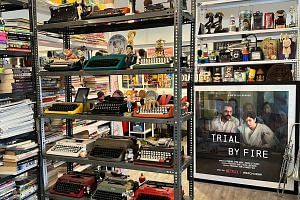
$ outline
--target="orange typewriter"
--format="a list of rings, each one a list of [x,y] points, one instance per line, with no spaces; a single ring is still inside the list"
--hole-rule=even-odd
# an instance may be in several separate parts
[[[172,97],[171,95],[160,95],[157,99],[157,95],[155,91],[148,91],[146,94],[145,100],[144,101],[144,105],[138,106],[134,111],[132,115],[132,116],[136,117],[153,118],[172,118],[174,115],[174,106],[171,101]]]
[[[174,194],[173,184],[160,182],[152,181],[147,181],[143,184],[135,191],[134,196],[134,200],[154,199],[157,200],[173,200],[175,199]]]
[[[51,194],[65,196],[75,198],[80,198],[91,195],[91,192],[96,189],[97,185],[97,181],[95,176],[77,172],[73,172],[71,173],[65,174],[57,180],[57,181],[53,187],[49,191]]]

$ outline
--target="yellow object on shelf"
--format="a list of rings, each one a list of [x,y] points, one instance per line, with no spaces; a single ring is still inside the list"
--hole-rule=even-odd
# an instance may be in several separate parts
[[[46,114],[63,114],[70,115],[82,113],[84,109],[84,104],[82,103],[64,102],[58,102],[60,103],[56,103],[52,104],[52,106],[48,108],[43,112]]]

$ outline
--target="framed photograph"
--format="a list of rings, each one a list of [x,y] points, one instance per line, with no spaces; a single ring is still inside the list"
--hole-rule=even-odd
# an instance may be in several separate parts
[[[195,180],[199,179],[213,181],[262,187],[277,189],[284,154],[286,146],[290,138],[293,145],[292,155],[293,159],[299,145],[294,143],[300,139],[295,135],[295,130],[291,133],[292,126],[299,117],[299,111],[297,107],[296,100],[299,90],[296,85],[279,85],[232,85],[222,86],[218,85],[203,86],[199,85],[195,86],[195,141],[194,149],[195,155]],[[289,177],[286,184],[286,190],[295,191],[295,182]],[[289,173],[293,170],[294,164],[290,164]]]

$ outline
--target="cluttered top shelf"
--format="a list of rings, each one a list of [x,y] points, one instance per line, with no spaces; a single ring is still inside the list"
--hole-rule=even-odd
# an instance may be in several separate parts
[[[54,23],[46,24],[38,26],[38,31],[46,31],[54,33],[63,33],[67,31],[70,34],[81,34],[103,32],[110,32],[126,30],[131,29],[142,29],[159,27],[170,26],[174,24],[174,9],[167,9],[167,10],[147,12],[130,15],[119,16],[98,18],[94,19],[82,20]],[[183,20],[185,24],[191,22],[192,18],[190,14],[184,11],[183,16]]]

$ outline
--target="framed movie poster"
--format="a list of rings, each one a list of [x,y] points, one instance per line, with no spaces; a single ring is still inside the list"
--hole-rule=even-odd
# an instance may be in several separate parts
[[[216,85],[205,86],[197,85],[195,89],[195,143],[194,147],[195,157],[195,179],[209,180],[229,183],[271,188],[277,189],[280,176],[280,171],[286,146],[291,134],[291,142],[293,144],[293,157],[295,157],[295,141],[299,140],[295,137],[294,130],[292,134],[290,129],[295,122],[297,113],[296,108],[296,85],[228,85],[224,86]],[[286,190],[294,191],[295,187],[295,182],[289,178],[286,184]],[[295,166],[291,163],[289,173]]]

